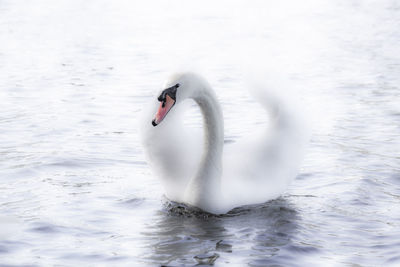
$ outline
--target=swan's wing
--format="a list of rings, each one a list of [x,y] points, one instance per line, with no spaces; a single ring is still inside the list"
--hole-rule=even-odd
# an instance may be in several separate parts
[[[236,143],[224,146],[224,155],[223,168],[224,172],[223,179],[224,186],[228,187],[228,190],[230,201],[243,205],[264,202],[277,197],[281,195],[296,175],[301,159],[303,149],[307,139],[300,119],[296,116],[292,106],[287,102],[283,101],[275,96],[265,94],[257,97],[260,101],[263,107],[270,113],[271,117],[269,128],[265,126],[257,132],[244,137]]]
[[[153,172],[162,182],[166,190],[167,197],[175,201],[181,201],[185,188],[190,178],[194,176],[200,161],[202,138],[201,132],[191,128],[184,127],[182,121],[183,109],[189,108],[185,105],[180,105],[171,110],[165,120],[154,128],[151,123],[159,103],[155,103],[149,110],[144,111],[142,122],[141,136],[143,145],[145,149],[147,160]]]

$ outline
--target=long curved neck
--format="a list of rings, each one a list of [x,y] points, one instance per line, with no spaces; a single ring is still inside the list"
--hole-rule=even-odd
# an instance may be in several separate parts
[[[208,162],[213,163],[217,165],[221,163],[222,157],[224,134],[224,125],[222,113],[221,108],[219,104],[216,99],[215,93],[205,86],[204,93],[194,99],[199,106],[203,116],[204,138],[204,151],[202,159],[202,164],[208,164]],[[219,165],[214,167],[220,167]]]
[[[204,209],[210,210],[215,203],[216,198],[220,197],[220,188],[222,169],[222,158],[224,134],[224,127],[221,107],[217,101],[214,91],[206,84],[204,84],[193,99],[199,106],[203,116],[204,138],[204,150],[197,174],[193,178],[189,184],[188,192],[191,204],[192,204]]]

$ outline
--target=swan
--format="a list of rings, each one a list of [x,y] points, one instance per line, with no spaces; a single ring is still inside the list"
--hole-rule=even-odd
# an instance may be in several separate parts
[[[152,101],[149,112],[145,110],[141,130],[141,135],[147,161],[154,172],[160,178],[165,189],[166,197],[170,200],[199,208],[204,211],[215,214],[223,214],[236,207],[262,203],[278,197],[282,194],[296,175],[305,142],[301,130],[301,124],[295,117],[295,112],[290,109],[291,105],[286,105],[274,96],[261,94],[257,97],[270,115],[270,126],[262,128],[260,133],[231,144],[224,145],[224,123],[222,110],[215,93],[208,82],[200,75],[189,72],[172,74],[164,84],[161,90]],[[203,120],[203,134],[196,134],[182,124],[182,120],[185,104],[191,98],[199,107]]]

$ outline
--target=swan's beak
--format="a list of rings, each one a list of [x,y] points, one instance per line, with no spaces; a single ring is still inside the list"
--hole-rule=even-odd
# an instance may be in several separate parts
[[[153,126],[157,126],[166,116],[167,114],[175,104],[175,100],[168,95],[166,95],[164,100],[162,102],[161,100],[160,106],[156,114],[154,120],[153,118],[152,124]]]

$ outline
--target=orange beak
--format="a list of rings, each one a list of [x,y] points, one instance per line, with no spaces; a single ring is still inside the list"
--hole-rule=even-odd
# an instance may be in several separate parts
[[[168,95],[166,95],[165,100],[160,103],[160,106],[156,114],[154,120],[153,118],[152,124],[153,126],[157,126],[166,116],[167,114],[174,105],[175,104],[175,100],[174,100]]]

